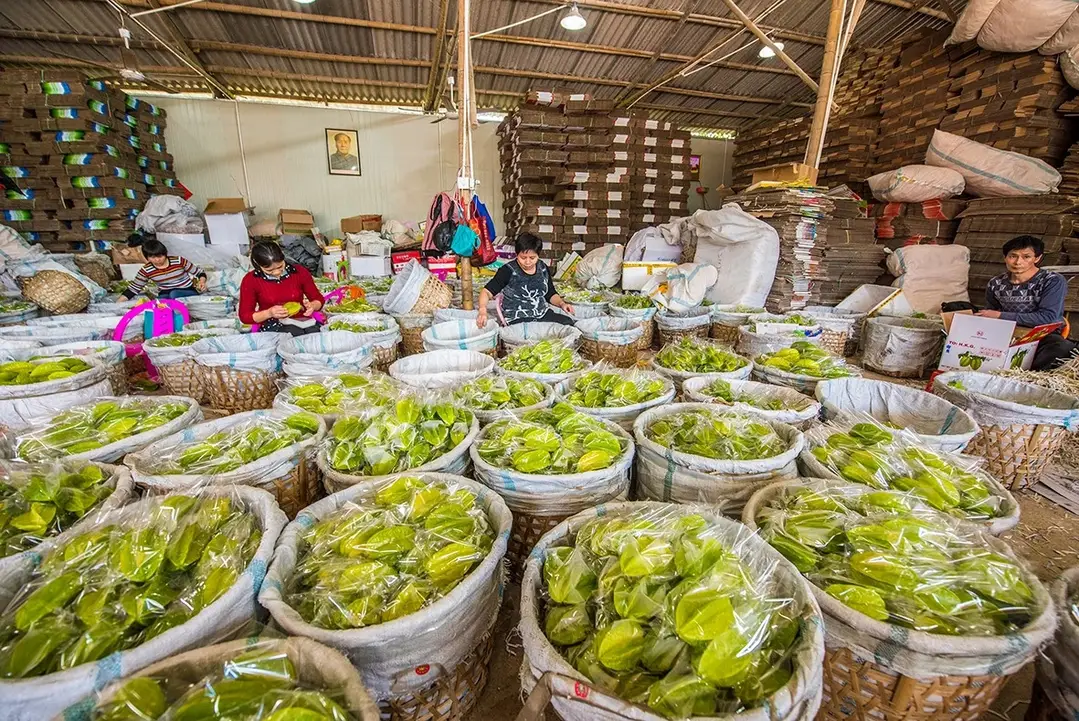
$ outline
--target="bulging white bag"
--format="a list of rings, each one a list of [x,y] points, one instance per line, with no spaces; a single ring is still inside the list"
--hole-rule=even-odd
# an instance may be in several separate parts
[[[940,314],[942,302],[969,301],[968,288],[968,279],[970,267],[970,249],[961,245],[918,245],[900,248],[888,255],[886,265],[889,272],[897,278],[892,285],[903,289],[903,295],[914,311],[929,314]]]
[[[965,180],[962,174],[950,168],[936,167],[925,165],[908,165],[894,170],[872,176],[867,181],[876,199],[885,202],[916,203],[938,199],[948,199],[962,194],[965,187]]]
[[[359,372],[371,365],[374,359],[372,350],[373,346],[359,334],[343,330],[334,330],[294,337],[288,337],[281,341],[276,349],[283,362],[282,369],[288,377],[314,377]]]
[[[690,221],[697,237],[697,247],[694,262],[713,266],[718,272],[718,280],[708,292],[707,299],[716,304],[739,304],[753,306],[763,306],[773,283],[779,258],[780,242],[778,234],[774,228],[741,209],[737,204],[728,203],[719,210],[698,210]]]
[[[577,265],[574,276],[578,285],[590,289],[599,289],[615,287],[621,281],[622,265],[625,247],[619,244],[608,244],[589,252]]]
[[[719,279],[719,273],[715,267],[702,263],[687,263],[668,270],[665,277],[666,292],[662,293],[651,285],[648,294],[657,305],[674,313],[683,313],[699,308]]]
[[[980,197],[1002,197],[1040,195],[1056,192],[1062,180],[1060,173],[1041,160],[1017,153],[998,149],[963,137],[936,130],[926,155],[926,165],[950,168],[962,174],[966,182],[966,193]]]

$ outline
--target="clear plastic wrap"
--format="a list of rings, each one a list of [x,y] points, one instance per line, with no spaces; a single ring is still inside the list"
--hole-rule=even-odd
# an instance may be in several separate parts
[[[851,377],[856,374],[843,360],[814,344],[806,341],[796,341],[788,348],[759,356],[754,361],[756,369],[763,373],[777,371],[795,376],[818,380]]]
[[[540,610],[539,629],[570,666],[600,690],[674,719],[733,715],[768,703],[781,688],[789,691],[791,700],[802,696],[795,690],[814,670],[799,666],[822,655],[819,613],[811,599],[792,581],[793,571],[774,554],[760,553],[751,534],[693,509],[655,504],[622,504],[581,524],[572,522],[557,545],[541,547],[541,578],[535,579],[531,564],[524,583],[538,581],[538,600],[529,595],[527,614]],[[526,626],[526,650],[530,664],[543,660],[532,657],[529,630]]]
[[[736,354],[727,346],[694,336],[683,336],[676,341],[666,345],[655,356],[654,365],[659,368],[686,374],[731,374],[748,368],[751,364],[748,360]]]
[[[42,396],[76,390],[91,385],[104,379],[108,371],[108,366],[100,359],[77,357],[40,357],[27,360],[16,360],[0,363],[0,399],[15,399]]]
[[[747,330],[753,333],[758,333],[757,324],[793,325],[805,328],[819,328],[819,323],[815,318],[805,315],[794,313],[781,314],[762,313],[758,314],[751,314],[747,317],[748,323]]]
[[[902,430],[886,427],[865,414],[852,414],[834,422],[809,430],[806,435],[807,447],[802,459],[811,476],[836,478],[884,491],[893,490],[912,493],[932,508],[964,520],[987,524],[999,533],[1018,522],[1018,506],[1014,498],[994,479],[980,470],[973,459],[929,448],[912,434]]]
[[[629,310],[651,310],[655,311],[656,307],[651,298],[652,297],[637,293],[627,293],[619,296],[611,303],[611,307]]]
[[[659,418],[644,428],[645,437],[661,446],[678,452],[715,460],[734,460],[743,461],[772,458],[788,450],[789,444],[766,422],[750,416],[733,413],[725,413],[718,408],[693,406],[682,411]]]
[[[355,298],[338,302],[329,304],[325,307],[325,311],[328,315],[341,314],[381,313],[382,309],[378,306],[371,303],[365,298]]]
[[[637,369],[620,369],[601,363],[559,385],[558,390],[560,398],[577,409],[587,413],[607,417],[605,412],[632,408],[639,411],[657,404],[674,400],[674,386],[672,381],[654,372]]]
[[[401,391],[400,386],[392,379],[382,373],[358,373],[316,378],[291,379],[282,382],[281,389],[274,402],[275,407],[294,407],[324,416],[334,416],[392,404]]]
[[[454,391],[454,398],[465,407],[473,411],[510,411],[540,405],[552,398],[553,392],[549,386],[537,380],[526,378],[515,378],[504,376],[487,376],[475,380]]]
[[[498,361],[498,368],[503,371],[531,374],[537,376],[548,376],[567,375],[583,370],[588,364],[571,346],[557,340],[543,340],[536,344],[519,347],[504,358]]]
[[[389,622],[423,609],[449,593],[485,558],[492,547],[495,535],[486,513],[470,489],[443,481],[429,482],[417,477],[403,476],[382,484],[372,498],[358,499],[319,519],[302,537],[295,571],[284,599],[307,622],[322,628],[341,630]]]
[[[953,636],[1004,636],[1019,632],[1040,613],[1029,572],[1016,561],[987,542],[985,533],[925,507],[918,495],[825,482],[799,482],[773,491],[756,510],[755,520],[764,538],[785,556],[818,588],[852,609],[872,619],[926,633]]]
[[[795,389],[744,380],[729,380],[721,378],[700,377],[687,379],[683,384],[683,396],[686,401],[692,402],[713,403],[729,407],[734,411],[784,423],[803,429],[810,427],[817,422],[821,405]]]
[[[399,336],[399,327],[397,323],[392,317],[385,315],[345,315],[330,316],[326,327],[330,330],[341,330],[361,334],[378,334],[390,332],[396,332]]]

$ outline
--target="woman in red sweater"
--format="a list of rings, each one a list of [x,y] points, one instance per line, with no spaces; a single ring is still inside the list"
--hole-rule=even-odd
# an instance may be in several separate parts
[[[250,253],[253,269],[241,281],[238,315],[243,324],[259,324],[261,332],[283,332],[296,336],[319,331],[319,324],[310,317],[324,305],[324,298],[307,269],[287,262],[279,245],[269,242],[255,244]],[[289,302],[298,303],[301,309],[293,314],[284,305]]]

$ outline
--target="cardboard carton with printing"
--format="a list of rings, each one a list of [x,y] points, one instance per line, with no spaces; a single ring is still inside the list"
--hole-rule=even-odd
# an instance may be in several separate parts
[[[970,311],[955,312],[941,315],[948,334],[938,368],[983,371],[1006,369],[1030,369],[1040,340],[1061,327],[1062,323],[1049,324],[1031,328],[1019,326],[1013,321],[976,316]]]

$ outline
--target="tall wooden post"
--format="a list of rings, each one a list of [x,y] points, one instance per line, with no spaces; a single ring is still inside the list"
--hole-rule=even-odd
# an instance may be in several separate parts
[[[805,163],[815,168],[819,167],[824,145],[824,139],[827,128],[835,86],[834,80],[837,69],[839,55],[838,51],[846,5],[846,0],[831,0],[831,8],[821,74],[818,86],[818,92],[805,159]]]
[[[472,138],[475,109],[470,34],[470,0],[458,0],[457,45],[458,52],[457,73],[460,95],[458,106],[459,154],[460,159],[458,179],[460,194],[466,221],[469,217],[470,207],[475,182],[473,172]],[[466,310],[473,310],[473,290],[471,261],[469,257],[460,257],[462,306]]]

